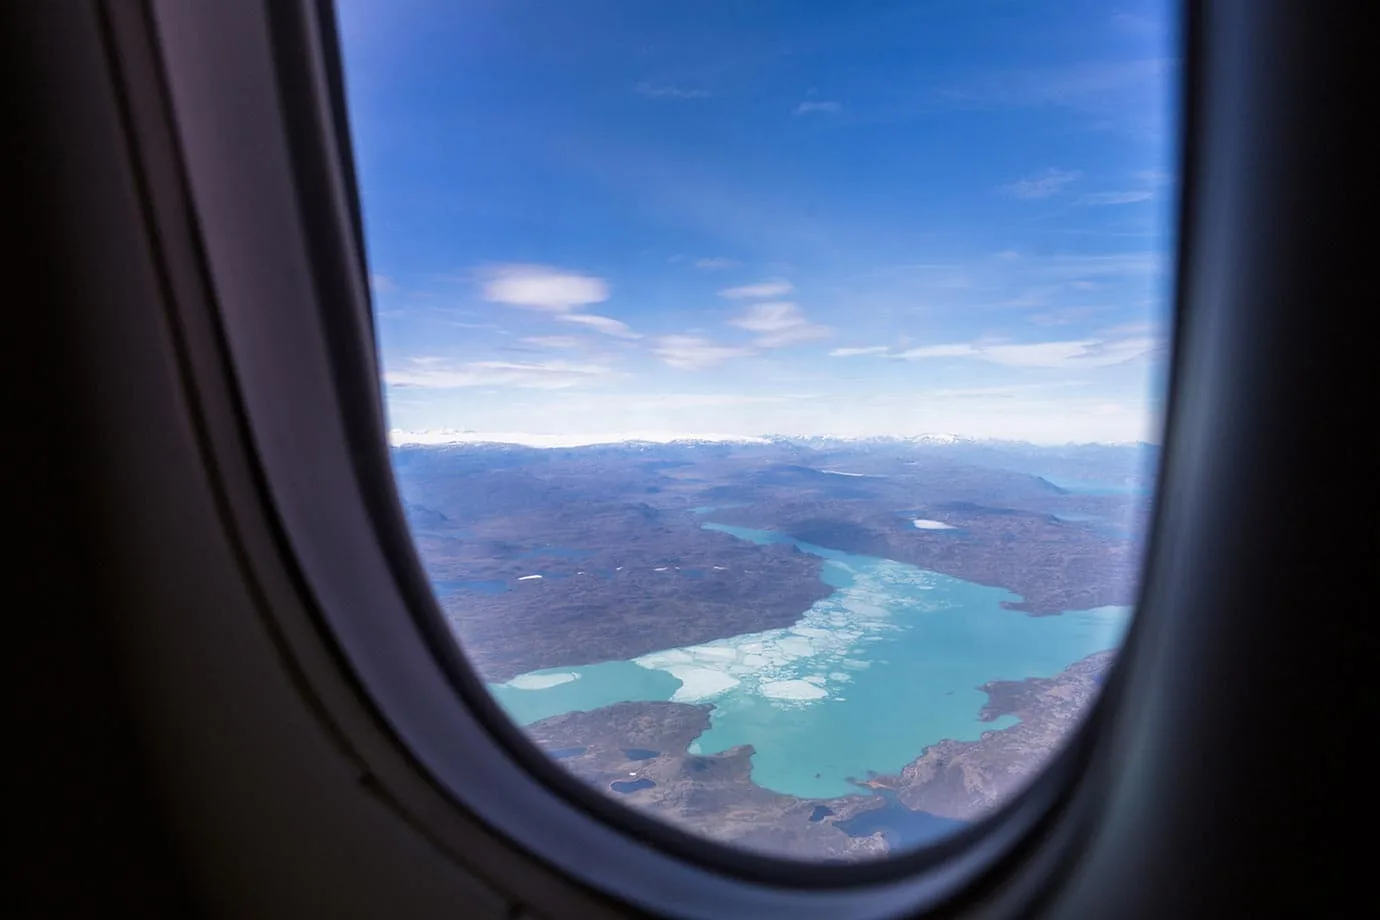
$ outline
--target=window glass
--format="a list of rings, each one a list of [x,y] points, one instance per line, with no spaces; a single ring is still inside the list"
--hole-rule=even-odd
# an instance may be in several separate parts
[[[1096,697],[1132,617],[1159,447],[1167,354],[1177,51],[1170,5],[1145,0],[675,3],[640,0],[349,0],[340,4],[342,39],[396,477],[418,552],[461,647],[504,711],[558,764],[610,799],[726,845],[802,860],[863,861],[923,845],[978,819],[1030,783]]]

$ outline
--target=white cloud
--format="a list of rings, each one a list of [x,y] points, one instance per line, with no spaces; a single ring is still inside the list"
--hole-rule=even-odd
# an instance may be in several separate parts
[[[371,288],[375,294],[389,293],[397,290],[398,286],[388,275],[374,273],[369,276],[369,280]]]
[[[1056,194],[1069,184],[1077,180],[1080,174],[1076,171],[1061,170],[1056,168],[1050,168],[1043,171],[1021,179],[1001,187],[1001,190],[1007,194],[1022,200],[1030,200],[1047,198]]]
[[[483,291],[485,300],[512,306],[561,313],[586,305],[602,302],[609,297],[608,285],[603,279],[564,271],[548,266],[524,264],[511,264],[492,267],[486,270]]]
[[[851,347],[843,347],[832,349],[828,354],[833,357],[873,356],[887,354],[890,350],[889,346],[881,346]]]
[[[578,313],[563,313],[555,317],[558,321],[581,325],[607,335],[628,339],[636,339],[641,337],[640,333],[635,332],[626,324],[621,321],[602,315]]]
[[[736,287],[723,289],[718,292],[720,296],[731,299],[766,299],[782,296],[789,293],[793,290],[792,284],[784,279],[773,279],[765,281]]]
[[[1147,190],[1133,190],[1129,191],[1112,191],[1086,194],[1080,197],[1079,201],[1085,204],[1098,205],[1119,205],[1147,201],[1153,198],[1153,193]]]
[[[819,112],[820,113],[826,113],[835,114],[840,112],[842,108],[841,104],[836,101],[802,101],[794,110],[794,115],[800,115]]]
[[[772,302],[751,305],[743,316],[730,321],[731,324],[750,331],[764,333],[784,331],[807,323],[797,304],[786,302]]]
[[[694,266],[699,269],[711,271],[731,269],[739,266],[741,263],[731,259],[723,257],[712,257],[710,258],[702,258],[695,261]]]
[[[644,98],[659,99],[686,100],[708,98],[712,95],[708,91],[701,89],[689,89],[663,84],[659,84],[648,81],[644,81],[637,84],[633,91]]]
[[[699,336],[683,335],[672,335],[659,338],[652,351],[668,365],[680,369],[699,369],[712,366],[733,358],[749,356],[755,353],[752,348],[721,345]]]
[[[832,333],[828,328],[810,323],[796,304],[788,302],[770,302],[751,305],[744,315],[729,321],[732,325],[760,334],[753,342],[760,347],[772,348],[793,345],[826,337]]]
[[[542,348],[559,349],[573,349],[579,347],[581,343],[578,338],[571,336],[532,336],[521,338],[523,343]]]
[[[384,381],[391,386],[442,389],[477,387],[510,387],[547,390],[567,388],[604,381],[616,374],[611,368],[604,365],[563,361],[530,362],[483,361],[463,363],[450,363],[438,357],[412,358],[402,368],[385,371]]]

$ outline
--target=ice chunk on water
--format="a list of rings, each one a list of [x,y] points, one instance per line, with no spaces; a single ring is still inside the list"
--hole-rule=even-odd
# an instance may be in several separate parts
[[[739,684],[739,680],[724,671],[711,668],[681,667],[670,667],[665,669],[683,683],[673,694],[671,700],[677,702],[696,702],[711,698],[732,689]]]
[[[828,696],[827,691],[806,680],[783,680],[763,683],[760,688],[760,693],[768,698],[786,700],[807,700],[824,698]]]
[[[572,672],[549,674],[525,674],[517,676],[507,682],[506,686],[516,689],[525,690],[541,690],[578,680],[581,675]]]

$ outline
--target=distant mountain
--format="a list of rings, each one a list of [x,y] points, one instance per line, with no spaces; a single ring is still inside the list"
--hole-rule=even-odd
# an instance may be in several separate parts
[[[670,445],[698,446],[719,445],[798,445],[812,447],[848,446],[856,448],[869,446],[892,447],[899,445],[947,447],[974,446],[1016,448],[1043,453],[1095,450],[1157,450],[1158,446],[1145,442],[1072,442],[1054,445],[1037,444],[1027,441],[987,438],[974,438],[948,433],[927,433],[912,435],[845,436],[828,434],[812,435],[786,435],[772,434],[753,436],[704,434],[700,435],[635,433],[598,435],[550,435],[542,434],[483,432],[454,429],[426,429],[411,431],[394,428],[389,434],[390,443],[396,447],[445,446],[508,446],[535,449],[574,449],[612,446],[658,448]]]

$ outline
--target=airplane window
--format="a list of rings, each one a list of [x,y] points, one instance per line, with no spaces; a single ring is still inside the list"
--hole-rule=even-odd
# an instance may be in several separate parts
[[[621,1],[345,0],[338,12],[396,480],[420,559],[464,655],[506,713],[549,758],[609,799],[720,844],[805,861],[865,861],[923,846],[982,818],[1028,785],[1095,700],[1130,624],[1152,502],[1168,359],[1175,137],[1176,22],[1166,0],[692,4]]]

